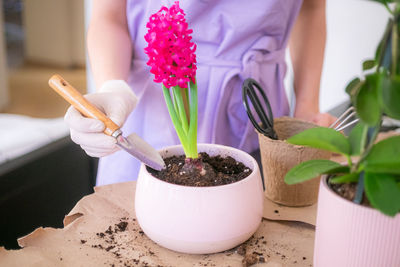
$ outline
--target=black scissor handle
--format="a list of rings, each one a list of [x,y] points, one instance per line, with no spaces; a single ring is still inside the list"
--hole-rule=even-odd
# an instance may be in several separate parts
[[[242,92],[243,103],[246,110],[248,116],[253,125],[259,132],[272,139],[278,140],[278,138],[273,128],[273,116],[271,107],[268,99],[265,93],[261,87],[254,79],[249,78],[244,81],[243,85]],[[258,124],[254,117],[252,113],[248,101],[248,97],[253,105],[255,111],[260,119],[262,127]],[[258,96],[255,90],[256,88],[262,97],[268,112],[268,116],[267,116]]]

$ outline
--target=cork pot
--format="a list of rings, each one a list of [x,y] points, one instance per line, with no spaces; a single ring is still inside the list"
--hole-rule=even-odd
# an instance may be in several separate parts
[[[393,218],[383,214],[377,210],[369,207],[359,205],[341,197],[331,190],[327,182],[327,176],[323,176],[320,183],[316,227],[314,257],[314,266],[319,267],[332,267],[341,266],[364,267],[373,267],[380,266],[391,267],[400,266],[400,213]]]
[[[175,251],[194,254],[215,253],[235,247],[250,238],[260,225],[262,219],[263,205],[263,191],[261,177],[257,162],[248,154],[240,150],[224,146],[212,144],[198,144],[198,152],[206,152],[211,156],[219,155],[223,157],[230,156],[243,163],[253,171],[246,179],[230,184],[210,187],[194,187],[171,184],[153,177],[142,163],[137,184],[135,198],[135,209],[138,222],[145,234],[155,242],[162,246]],[[174,146],[159,150],[163,158],[184,153],[181,146]]]
[[[285,140],[294,135],[310,128],[317,127],[317,125],[289,117],[282,117],[274,120],[274,128],[278,136],[279,140],[274,140],[267,137],[262,134],[258,134],[262,164],[262,169],[264,177],[265,195],[266,197],[276,203],[288,206],[306,206],[316,203],[318,195],[319,178],[310,180],[299,184],[291,185],[287,185],[284,181],[284,177],[289,170],[301,162],[314,159],[329,159],[331,155],[330,152],[313,148],[288,144]]]

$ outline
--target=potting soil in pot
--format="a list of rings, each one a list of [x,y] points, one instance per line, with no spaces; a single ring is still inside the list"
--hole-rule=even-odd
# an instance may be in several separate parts
[[[335,184],[331,184],[328,180],[328,184],[331,189],[337,194],[342,197],[350,201],[353,201],[356,195],[357,183],[353,183]],[[371,207],[371,206],[364,192],[362,200],[361,205]]]
[[[151,168],[147,167],[147,169],[154,177],[167,182],[180,185],[201,187],[223,185],[233,183],[242,180],[251,174],[253,171],[242,163],[237,161],[233,158],[229,156],[224,158],[220,156],[210,156],[206,153],[199,153],[199,158],[203,161],[205,172],[197,171],[188,171],[184,168],[185,162],[185,157],[184,155],[165,158],[164,161],[167,168],[160,171],[157,171]]]

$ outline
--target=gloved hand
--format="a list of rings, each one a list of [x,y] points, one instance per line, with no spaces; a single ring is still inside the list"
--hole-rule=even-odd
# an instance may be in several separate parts
[[[116,139],[103,133],[105,127],[104,123],[99,120],[85,117],[77,110],[71,106],[66,113],[64,119],[70,128],[71,139],[83,149],[89,156],[96,157],[102,157],[113,153],[120,149],[116,144]],[[97,107],[117,125],[122,126],[129,115],[135,107],[137,102],[137,98],[128,84],[122,80],[109,80],[102,85],[98,92],[85,95],[85,98],[91,103]]]

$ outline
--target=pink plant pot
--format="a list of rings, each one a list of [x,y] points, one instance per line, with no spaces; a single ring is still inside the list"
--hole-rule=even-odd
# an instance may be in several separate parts
[[[314,266],[319,267],[335,267],[339,266],[366,267],[396,267],[400,266],[400,213],[393,218],[387,216],[372,208],[358,205],[339,196],[328,187],[327,182],[327,178],[325,175],[321,180],[319,192],[314,254]]]
[[[215,253],[235,247],[250,238],[260,225],[262,219],[263,203],[263,191],[260,173],[257,163],[249,154],[234,148],[212,144],[198,144],[198,152],[207,152],[210,156],[219,155],[223,157],[230,156],[252,169],[252,173],[244,179],[232,184],[210,187],[192,187],[172,184],[159,180],[147,172],[146,168],[142,163],[136,187],[135,204],[136,217],[140,226],[147,236],[155,242],[164,247],[175,251],[196,254]],[[163,158],[184,153],[181,146],[171,146],[160,151]]]

